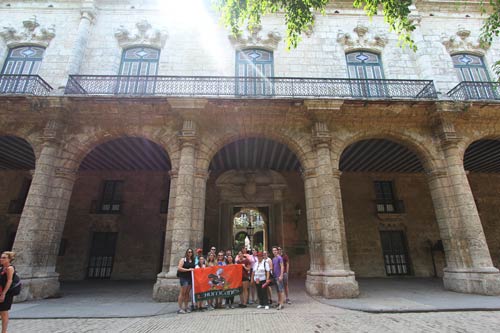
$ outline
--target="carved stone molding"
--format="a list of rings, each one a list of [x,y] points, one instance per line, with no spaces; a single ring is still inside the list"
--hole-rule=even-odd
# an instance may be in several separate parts
[[[449,120],[442,117],[436,117],[434,120],[434,125],[433,127],[435,135],[440,139],[443,146],[455,145],[460,142],[461,138],[457,133],[455,129],[454,124]]]
[[[262,33],[262,26],[258,25],[252,29],[247,28],[247,29],[243,31],[237,36],[229,35],[229,39],[236,49],[243,49],[251,47],[262,47],[270,49],[275,50],[282,38],[280,33],[276,31],[268,31],[267,34]]]
[[[326,123],[322,122],[315,122],[313,126],[312,132],[312,136],[313,144],[317,147],[321,146],[325,146],[329,147],[330,143],[331,145],[332,138],[327,126]]]
[[[197,124],[192,120],[184,120],[182,129],[181,130],[179,134],[178,138],[182,146],[183,145],[195,145],[198,143],[197,128]]]
[[[478,37],[471,37],[471,31],[466,29],[460,26],[457,31],[454,35],[449,36],[446,34],[442,34],[441,41],[442,43],[450,54],[461,52],[474,52],[484,54],[485,51],[489,49],[490,45],[489,44],[481,43]]]
[[[130,30],[122,25],[116,29],[115,34],[114,34],[121,48],[125,48],[140,45],[144,45],[153,47],[161,49],[165,44],[168,34],[165,29],[153,29],[150,23],[146,20],[142,20],[137,22],[134,29]]]
[[[77,177],[78,173],[78,170],[76,169],[72,169],[61,167],[55,169],[55,176],[58,178],[62,178],[67,179],[71,181],[75,181]]]
[[[19,31],[15,28],[11,26],[3,27],[0,32],[0,36],[2,37],[9,48],[10,48],[25,44],[37,45],[46,48],[55,36],[55,26],[51,25],[48,27],[41,27],[35,16],[22,22],[22,30]]]
[[[345,51],[348,51],[358,49],[372,49],[381,52],[388,42],[388,39],[385,34],[381,33],[370,32],[369,28],[359,23],[353,30],[354,34],[344,32],[340,29],[337,35],[337,42],[342,45]]]

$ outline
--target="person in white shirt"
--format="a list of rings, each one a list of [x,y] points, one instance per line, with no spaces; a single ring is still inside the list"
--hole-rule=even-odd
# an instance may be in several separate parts
[[[259,300],[259,304],[256,308],[262,308],[269,309],[268,299],[267,294],[267,289],[270,282],[269,275],[270,268],[267,262],[263,258],[262,252],[258,252],[257,255],[258,260],[254,264],[252,273],[251,280],[255,282],[256,287]]]

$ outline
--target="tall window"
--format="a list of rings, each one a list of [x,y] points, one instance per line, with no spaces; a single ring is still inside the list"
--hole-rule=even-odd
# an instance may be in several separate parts
[[[35,75],[37,74],[42,61],[44,52],[44,48],[32,46],[24,46],[15,48],[9,50],[9,53],[2,70],[2,74],[14,74]]]
[[[485,65],[483,61],[482,57],[477,56],[469,54],[457,54],[452,56],[453,63],[460,81],[465,81],[486,82],[490,81]]]
[[[390,181],[374,181],[375,188],[376,200],[376,205],[377,213],[399,213],[403,211],[402,203],[396,199],[393,189],[393,183]]]
[[[346,58],[348,70],[349,78],[354,79],[382,79],[384,78],[382,66],[379,55],[370,52],[362,51],[357,51],[346,54]],[[383,82],[377,81],[372,82],[366,81],[360,81],[358,82],[354,82],[351,86],[353,96],[385,96],[385,89]]]
[[[452,56],[453,64],[457,73],[459,80],[463,82],[464,81],[470,82],[465,85],[466,92],[469,97],[475,99],[495,99],[499,97],[497,89],[489,83],[490,79],[484,63],[482,57],[469,54],[456,54]]]
[[[105,181],[104,180],[102,197],[100,207],[100,213],[118,213],[121,211],[122,199],[123,185],[123,181],[119,180],[109,180]]]
[[[119,93],[134,94],[150,94],[154,93],[155,82],[154,78],[148,78],[143,76],[156,76],[157,74],[160,51],[158,49],[143,47],[137,47],[124,50],[122,56],[119,74],[126,77],[120,77],[119,81],[118,90]]]
[[[271,52],[259,49],[248,49],[246,50],[238,51],[236,54],[236,76],[240,78],[237,85],[238,89],[237,93],[243,95],[271,95],[273,92],[271,79],[274,75],[273,60],[273,53]]]
[[[2,75],[36,75],[40,67],[43,57],[44,49],[40,47],[30,46],[23,46],[11,49],[10,48],[8,55],[1,72]],[[29,87],[29,83],[30,79],[27,77],[13,76],[3,76],[0,81],[0,92],[5,93],[24,93]]]

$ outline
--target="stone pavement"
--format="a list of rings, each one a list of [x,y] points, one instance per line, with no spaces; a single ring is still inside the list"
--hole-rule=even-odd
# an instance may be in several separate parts
[[[244,309],[220,310],[182,315],[175,314],[176,304],[168,303],[154,303],[150,301],[151,290],[146,283],[140,288],[134,283],[110,281],[115,289],[114,296],[92,285],[94,293],[81,284],[70,285],[64,284],[62,290],[67,294],[63,298],[18,304],[13,305],[12,318],[8,332],[49,332],[53,333],[94,332],[237,332],[353,332],[500,332],[500,312],[496,311],[439,312],[419,313],[386,313],[376,314],[339,308],[310,297],[305,292],[302,283],[295,282],[292,287],[293,304],[280,311],[274,309],[262,310],[251,307]],[[105,311],[110,311],[108,315],[124,314],[144,315],[149,311],[150,315],[145,317],[97,318],[74,318],[89,315],[101,314],[94,317],[105,317]],[[36,318],[36,312],[39,319],[20,319],[28,317]],[[80,290],[80,294],[76,295],[70,293]],[[52,319],[56,317],[69,317],[65,319]],[[44,319],[43,313],[51,314]],[[136,290],[129,295],[129,289]],[[68,316],[76,313],[80,316]],[[149,293],[149,301],[145,297]]]

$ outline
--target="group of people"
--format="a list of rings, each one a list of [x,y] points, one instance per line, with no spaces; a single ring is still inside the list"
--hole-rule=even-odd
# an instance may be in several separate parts
[[[257,308],[269,309],[273,305],[271,284],[276,287],[277,297],[276,310],[283,310],[285,302],[291,304],[289,297],[288,276],[290,262],[287,254],[278,246],[272,246],[273,259],[269,258],[267,250],[260,252],[256,249],[251,250],[243,246],[235,257],[232,250],[222,250],[217,252],[216,247],[212,246],[208,254],[204,257],[202,249],[197,249],[196,253],[190,248],[186,250],[184,257],[179,260],[177,277],[179,277],[181,289],[178,298],[179,314],[189,313],[193,310],[212,310],[216,308],[234,308],[234,297],[222,298],[207,300],[206,304],[200,301],[190,307],[189,305],[192,286],[191,272],[195,269],[216,266],[223,266],[233,264],[242,265],[242,288],[238,307],[243,308],[258,302]]]

